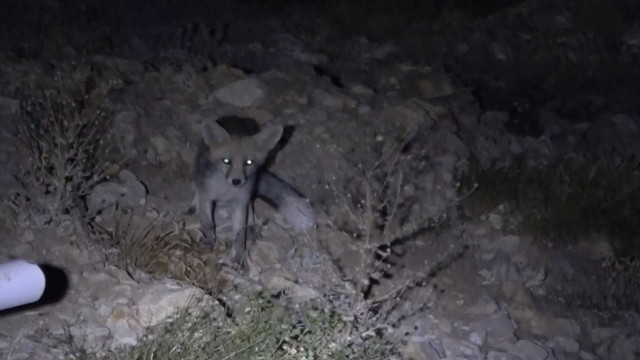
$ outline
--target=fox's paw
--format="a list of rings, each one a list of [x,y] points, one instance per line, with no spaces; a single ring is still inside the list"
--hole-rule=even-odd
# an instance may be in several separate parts
[[[202,236],[203,241],[212,245],[214,245],[215,244],[217,239],[215,234],[215,230],[213,229],[200,228],[200,232]]]
[[[220,264],[224,266],[228,270],[230,270],[237,274],[244,274],[248,272],[248,267],[245,260],[243,256],[240,257],[234,255],[228,256],[220,260]]]
[[[194,204],[187,209],[184,212],[183,210],[183,215],[188,215],[188,216],[196,214],[197,208]]]

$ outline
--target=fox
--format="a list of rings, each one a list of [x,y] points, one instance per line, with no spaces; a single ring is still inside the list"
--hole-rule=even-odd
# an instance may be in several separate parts
[[[202,140],[199,145],[194,161],[193,180],[196,194],[186,214],[197,214],[201,230],[205,238],[212,243],[216,241],[215,210],[218,205],[230,210],[232,230],[234,234],[231,259],[234,264],[242,266],[246,252],[247,230],[248,221],[253,218],[253,200],[260,198],[282,213],[292,227],[298,231],[306,231],[316,225],[315,216],[309,200],[291,185],[266,169],[265,162],[272,151],[280,141],[284,130],[281,125],[270,124],[261,129],[256,120],[248,117],[226,116],[213,120],[205,120],[202,125]]]

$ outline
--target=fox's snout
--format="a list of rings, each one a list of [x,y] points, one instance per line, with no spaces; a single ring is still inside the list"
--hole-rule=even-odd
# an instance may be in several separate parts
[[[227,180],[230,181],[228,182],[234,186],[238,186],[236,187],[243,185],[245,181],[243,179],[237,178],[231,178]]]
[[[243,186],[247,181],[248,175],[247,170],[243,166],[239,166],[239,163],[234,162],[230,162],[226,171],[226,181],[231,185],[237,187]]]

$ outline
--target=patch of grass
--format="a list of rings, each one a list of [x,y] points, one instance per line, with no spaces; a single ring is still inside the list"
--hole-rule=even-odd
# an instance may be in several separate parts
[[[120,251],[116,262],[132,274],[141,271],[152,276],[165,277],[186,281],[202,288],[209,288],[219,271],[220,266],[215,260],[215,254],[208,253],[205,257],[199,248],[198,242],[185,228],[182,222],[172,221],[165,216],[159,215],[154,219],[149,219],[146,215],[137,213],[133,210],[116,206],[113,213],[112,228],[106,231],[106,237]]]
[[[588,162],[565,159],[556,159],[544,168],[527,167],[524,161],[517,161],[505,168],[490,167],[483,169],[476,164],[461,178],[460,194],[466,194],[476,183],[478,187],[461,201],[462,208],[465,213],[472,216],[488,213],[501,204],[506,203],[517,213],[522,216],[520,230],[531,235],[550,238],[555,241],[577,241],[585,239],[590,234],[603,234],[612,240],[619,254],[627,256],[640,256],[640,169],[629,162],[613,163],[604,161]]]
[[[338,316],[303,307],[296,310],[280,306],[273,300],[265,296],[258,296],[250,301],[242,313],[232,319],[205,312],[193,313],[183,312],[169,324],[157,330],[155,337],[142,340],[137,346],[122,349],[115,354],[108,355],[108,359],[129,360],[173,359],[180,360],[209,359],[214,360],[256,360],[289,359],[293,360],[350,359],[390,359],[389,353],[383,347],[379,347],[372,342],[358,349],[342,346],[340,336],[346,324]]]

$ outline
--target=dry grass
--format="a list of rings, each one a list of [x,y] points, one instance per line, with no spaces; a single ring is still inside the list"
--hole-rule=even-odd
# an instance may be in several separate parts
[[[110,86],[106,83],[97,83],[89,67],[79,66],[66,73],[60,73],[55,76],[50,87],[33,91],[24,97],[22,104],[22,120],[17,124],[16,135],[24,147],[26,158],[22,165],[19,177],[23,185],[27,197],[35,211],[47,214],[53,219],[62,214],[66,214],[78,208],[89,191],[98,183],[110,175],[110,160],[115,158],[112,136],[111,115],[103,105],[105,96]]]
[[[476,183],[478,188],[462,201],[462,208],[469,215],[474,216],[490,212],[503,203],[510,204],[514,212],[522,216],[520,231],[539,237],[549,238],[562,243],[580,241],[590,234],[602,234],[613,240],[621,254],[629,255],[633,254],[640,255],[640,244],[636,241],[640,233],[640,170],[629,162],[612,163],[603,161],[593,162],[579,162],[568,159],[555,159],[550,165],[543,168],[526,167],[523,162],[514,162],[510,167],[481,169],[477,166],[472,166],[470,172],[462,177],[460,190],[464,193]]]
[[[122,349],[105,357],[98,357],[78,351],[74,358],[83,360],[96,359],[141,360],[163,359],[190,360],[202,359],[221,360],[270,360],[274,359],[289,360],[348,360],[374,360],[391,359],[388,353],[383,352],[373,344],[356,350],[340,346],[338,341],[345,324],[336,314],[328,314],[303,306],[296,309],[282,307],[266,296],[258,296],[250,300],[241,317],[228,318],[210,311],[191,312],[185,311],[176,316],[169,324],[155,329],[155,335],[143,340],[136,346]]]
[[[491,212],[500,204],[507,204],[510,211],[508,215],[522,218],[515,231],[531,236],[537,240],[551,241],[552,245],[561,246],[575,244],[592,239],[606,239],[614,246],[615,256],[599,263],[595,261],[584,264],[585,259],[581,259],[581,266],[588,268],[587,276],[590,286],[583,289],[570,287],[558,288],[555,292],[567,305],[606,312],[634,310],[640,309],[640,284],[637,280],[640,254],[640,169],[628,162],[611,163],[602,161],[586,163],[567,159],[557,159],[546,168],[526,167],[518,161],[506,168],[494,168],[482,169],[475,165],[461,180],[461,192],[477,184],[477,189],[462,201],[462,210],[469,216],[473,217]]]
[[[117,261],[121,267],[133,274],[140,272],[158,277],[167,277],[185,281],[202,288],[208,289],[214,284],[221,265],[216,261],[214,253],[201,251],[199,243],[195,235],[186,230],[183,222],[170,219],[167,215],[159,215],[153,219],[132,210],[116,206],[113,216],[113,227],[105,232],[109,241],[120,251]]]

